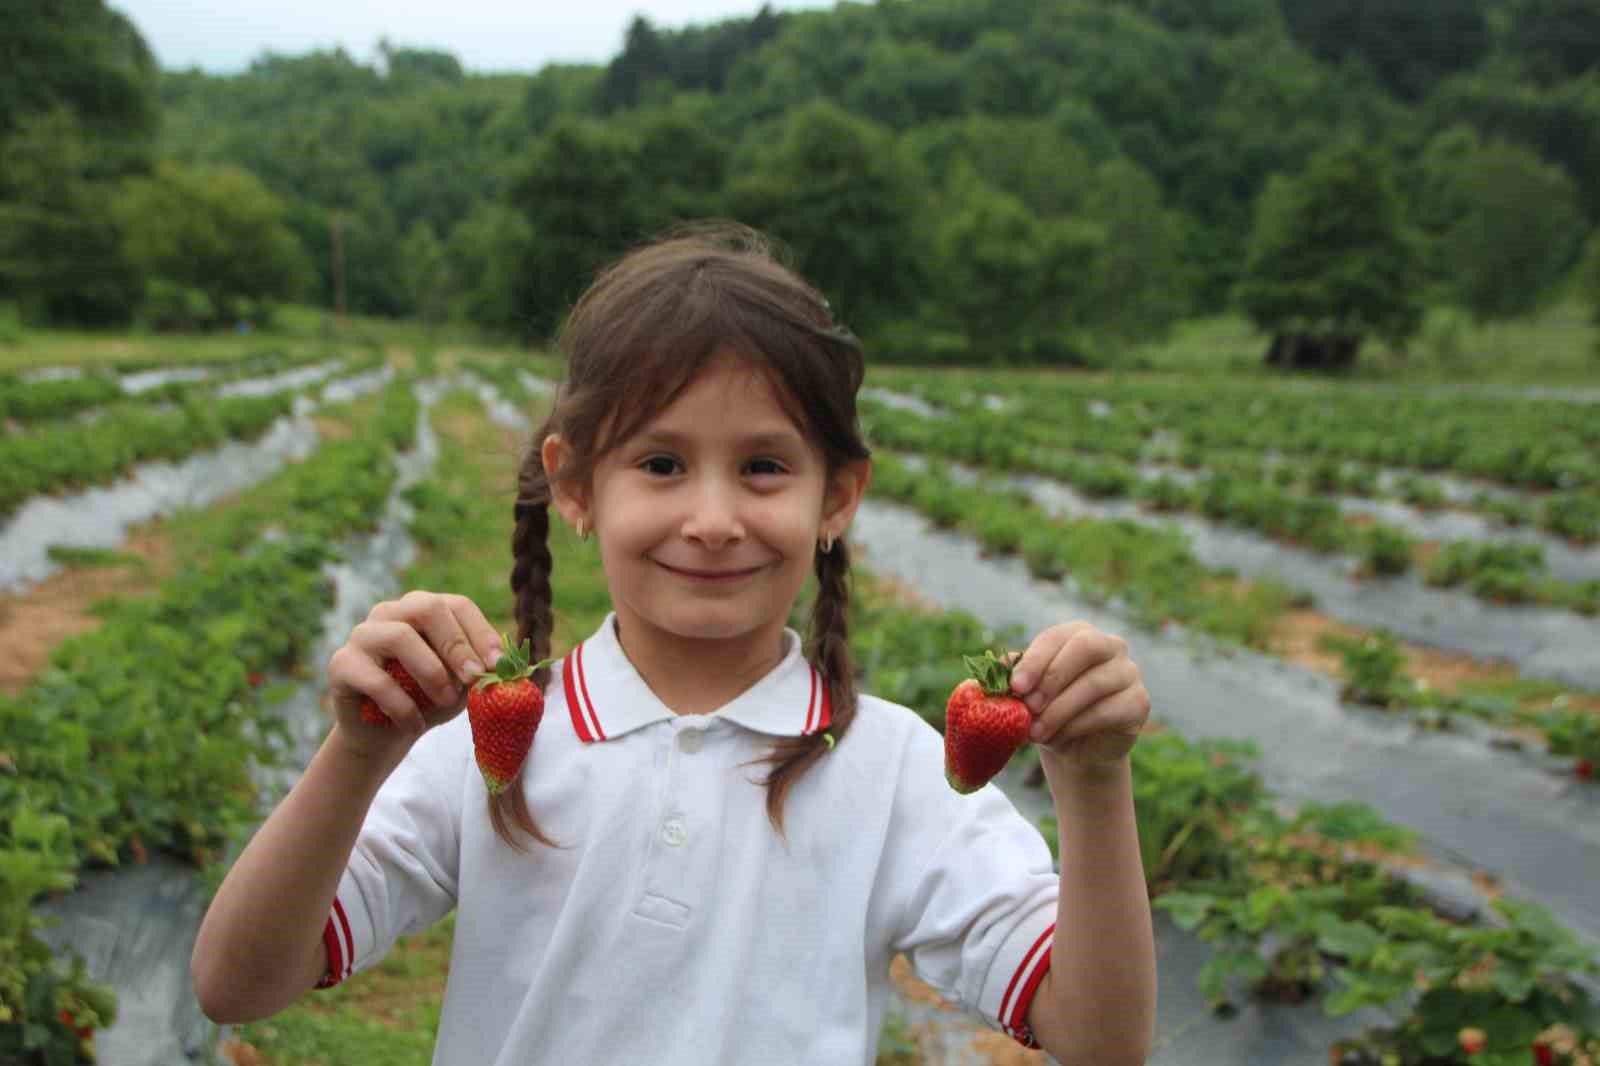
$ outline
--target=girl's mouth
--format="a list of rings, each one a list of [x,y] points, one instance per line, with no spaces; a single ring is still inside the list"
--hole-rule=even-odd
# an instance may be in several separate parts
[[[676,575],[692,581],[712,583],[726,583],[736,581],[753,575],[760,571],[762,566],[737,569],[695,569],[675,567],[658,561],[658,565]]]

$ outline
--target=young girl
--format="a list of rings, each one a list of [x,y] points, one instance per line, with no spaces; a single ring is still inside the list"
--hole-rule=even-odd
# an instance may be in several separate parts
[[[1124,641],[1077,622],[1041,631],[1017,660],[1012,686],[1030,708],[1061,831],[1060,877],[1039,834],[994,786],[961,796],[945,782],[941,736],[909,709],[857,692],[848,647],[847,528],[871,476],[854,409],[863,353],[820,295],[768,256],[753,233],[733,230],[685,234],[633,252],[602,274],[577,305],[561,337],[569,372],[521,470],[511,579],[518,630],[540,660],[551,652],[549,506],[599,548],[614,611],[547,674],[545,717],[517,782],[491,798],[476,768],[464,708],[466,683],[500,654],[499,638],[478,607],[463,596],[417,591],[375,607],[328,663],[337,722],[304,774],[245,849],[212,902],[193,951],[193,980],[205,1013],[221,1023],[259,1019],[379,961],[398,937],[458,913],[434,1062],[456,1066],[599,1063],[873,1063],[886,1007],[889,963],[898,952],[937,990],[1065,1064],[1142,1063],[1152,1040],[1155,998],[1153,937],[1134,820],[1129,755],[1150,703]],[[819,584],[806,643],[785,623],[810,573]],[[423,712],[381,667],[390,658],[403,664],[439,710]],[[398,728],[365,724],[358,707],[369,694]]]

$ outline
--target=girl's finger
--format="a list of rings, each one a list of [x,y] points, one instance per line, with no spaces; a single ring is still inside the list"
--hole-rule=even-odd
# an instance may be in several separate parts
[[[1030,735],[1036,740],[1053,736],[1061,729],[1090,708],[1116,693],[1139,684],[1138,670],[1130,660],[1120,657],[1098,663],[1080,675],[1039,712]]]
[[[1026,696],[1038,687],[1048,665],[1077,632],[1088,627],[1088,622],[1075,621],[1049,627],[1038,634],[1023,653],[1010,653],[1012,669],[1012,691],[1020,696]]]
[[[401,601],[402,607],[408,610],[408,619],[424,636],[443,662],[454,673],[454,680],[468,686],[482,673],[486,665],[456,613],[457,600],[465,601],[465,597],[408,593]]]
[[[426,729],[421,711],[410,696],[370,655],[348,643],[336,651],[330,660],[328,670],[332,697],[337,705],[358,706],[363,698],[371,698],[383,713],[400,728],[419,735]]]
[[[1114,660],[1127,646],[1121,639],[1104,633],[1092,627],[1085,627],[1072,635],[1044,668],[1043,675],[1035,690],[1025,701],[1037,714],[1053,703],[1085,674],[1101,664]]]
[[[473,660],[487,668],[491,668],[503,650],[501,637],[473,600],[463,595],[447,594],[444,598],[471,646]]]
[[[430,643],[412,622],[404,621],[369,621],[356,625],[349,642],[368,654],[379,666],[390,659],[398,660],[437,709],[452,707],[461,700],[465,688]]]
[[[1142,684],[1136,684],[1098,702],[1073,718],[1053,737],[1056,742],[1075,740],[1100,732],[1136,733],[1148,718],[1150,703],[1148,693]]]

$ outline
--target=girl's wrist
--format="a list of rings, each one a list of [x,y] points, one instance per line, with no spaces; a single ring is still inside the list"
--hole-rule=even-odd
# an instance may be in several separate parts
[[[328,757],[355,780],[368,780],[376,789],[403,760],[411,745],[397,736],[385,735],[375,739],[354,735],[351,729],[337,722],[324,742]]]
[[[1040,748],[1040,758],[1042,767],[1053,794],[1059,795],[1058,789],[1095,792],[1118,789],[1131,781],[1131,758],[1125,755],[1111,760],[1093,760],[1060,754],[1048,748]]]

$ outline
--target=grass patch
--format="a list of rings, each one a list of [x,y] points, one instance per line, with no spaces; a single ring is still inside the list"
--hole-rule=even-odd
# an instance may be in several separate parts
[[[1570,298],[1527,318],[1482,326],[1454,308],[1431,308],[1418,335],[1402,352],[1372,338],[1364,345],[1352,377],[1415,382],[1455,381],[1546,384],[1600,381],[1599,333],[1590,306]],[[1263,365],[1270,338],[1253,327],[1242,315],[1220,314],[1182,322],[1165,341],[1139,347],[1122,361],[1128,369],[1201,375],[1257,374],[1273,377],[1286,376]]]
[[[47,556],[54,562],[64,567],[82,569],[92,569],[122,567],[131,567],[142,573],[147,573],[151,567],[149,561],[137,553],[111,548],[78,547],[62,545],[53,545],[47,548]]]

